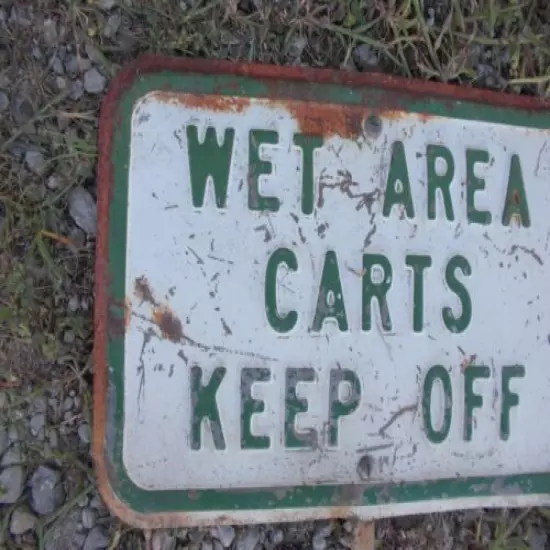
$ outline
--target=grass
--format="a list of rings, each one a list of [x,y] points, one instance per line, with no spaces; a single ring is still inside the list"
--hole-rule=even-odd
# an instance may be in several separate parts
[[[94,242],[79,231],[67,215],[67,195],[74,186],[84,186],[94,192],[97,151],[97,120],[100,97],[86,94],[78,100],[71,99],[67,90],[58,90],[51,68],[53,59],[67,44],[77,57],[90,58],[110,78],[127,61],[144,52],[291,65],[376,70],[408,77],[440,81],[462,86],[486,87],[510,93],[550,97],[550,11],[545,0],[246,0],[121,0],[116,10],[123,18],[115,38],[103,33],[110,14],[102,9],[100,0],[30,0],[17,2],[18,7],[33,9],[33,25],[0,24],[0,88],[10,95],[23,94],[33,107],[25,122],[16,122],[9,109],[0,115],[0,388],[9,398],[9,413],[1,421],[13,422],[30,397],[43,393],[53,384],[65,391],[72,387],[90,403],[90,354],[93,337],[91,319]],[[545,510],[509,515],[484,516],[494,533],[491,549],[520,548],[516,530],[534,514],[545,523]],[[141,533],[115,525],[111,548],[146,548]],[[24,147],[41,151],[46,161],[42,175],[29,173],[16,149]],[[77,453],[68,450],[56,459],[85,476],[90,464]],[[48,16],[57,22],[59,42],[47,45],[43,39],[42,22]],[[29,444],[26,455],[30,467],[40,460],[40,449]],[[367,67],[356,49],[363,45],[376,64]],[[1,509],[0,529],[7,530],[9,509]],[[74,504],[72,499],[52,522],[60,521]],[[48,518],[41,527],[44,540],[52,524]],[[46,185],[52,174],[58,184],[53,190]],[[481,544],[480,532],[473,531],[475,544]],[[30,54],[38,46],[42,59]],[[77,309],[68,307],[77,300]]]

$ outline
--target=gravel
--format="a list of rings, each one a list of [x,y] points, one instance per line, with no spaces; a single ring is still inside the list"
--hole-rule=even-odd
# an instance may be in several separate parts
[[[101,550],[108,547],[110,540],[104,528],[100,526],[96,526],[89,532],[86,538],[84,545],[83,550]]]
[[[0,504],[11,504],[16,502],[22,494],[24,485],[24,471],[22,466],[18,465],[14,465],[3,469],[0,473]]]
[[[63,503],[65,498],[65,493],[60,472],[46,466],[39,466],[33,475],[29,483],[31,490],[31,496],[30,503],[34,511],[40,515],[50,514],[57,510]]]
[[[13,512],[10,519],[10,530],[11,534],[15,536],[23,534],[35,528],[37,517],[33,514],[27,509],[23,507],[17,507]]]
[[[107,79],[95,68],[92,68],[84,73],[84,89],[87,93],[92,94],[98,94],[103,92],[107,83]]]
[[[96,222],[97,218],[96,203],[93,197],[88,191],[81,187],[77,187],[72,189],[68,196],[69,208],[69,213],[70,215],[78,226],[91,236],[95,236],[96,232]]]

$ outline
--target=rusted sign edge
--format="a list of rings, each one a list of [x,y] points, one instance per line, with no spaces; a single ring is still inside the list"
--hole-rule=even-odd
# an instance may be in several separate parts
[[[346,87],[374,87],[389,91],[386,101],[377,103],[380,110],[400,110],[399,97],[406,97],[408,101],[415,99],[432,99],[451,104],[462,101],[533,112],[550,111],[550,102],[531,97],[522,97],[478,89],[469,89],[452,85],[410,80],[381,74],[361,74],[322,69],[311,69],[253,64],[237,64],[221,61],[190,60],[147,55],[125,67],[113,80],[101,108],[99,133],[98,194],[98,211],[95,272],[94,339],[94,380],[93,431],[92,452],[100,493],[111,511],[127,523],[144,528],[154,528],[199,525],[308,520],[326,518],[356,518],[364,520],[418,512],[420,501],[370,505],[317,507],[268,510],[253,510],[143,513],[137,512],[119,498],[111,485],[109,457],[106,444],[108,419],[107,402],[109,378],[109,368],[107,360],[107,341],[109,337],[109,214],[114,182],[114,167],[111,162],[114,129],[118,124],[118,105],[125,92],[142,76],[163,71],[178,73],[214,74],[257,78],[274,84],[274,93],[276,98],[276,83],[283,82],[291,86],[292,82],[330,84]],[[496,492],[491,496],[473,496],[461,502],[464,507],[550,505],[550,494],[525,494],[507,495]],[[422,505],[426,513],[455,509],[457,498],[437,501],[424,500]]]

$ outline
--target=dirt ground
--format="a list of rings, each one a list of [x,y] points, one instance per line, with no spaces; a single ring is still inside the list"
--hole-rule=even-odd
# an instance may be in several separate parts
[[[90,454],[92,320],[98,111],[109,81],[124,63],[145,52],[286,65],[335,68],[344,71],[372,71],[497,90],[503,93],[550,97],[550,5],[547,0],[7,0],[0,0],[0,549],[92,550],[105,548],[217,550],[226,547],[248,550],[275,548],[349,548],[353,525],[342,521],[144,533],[127,527],[109,514],[97,494]],[[377,523],[377,549],[548,549],[549,510],[483,510],[385,520]]]

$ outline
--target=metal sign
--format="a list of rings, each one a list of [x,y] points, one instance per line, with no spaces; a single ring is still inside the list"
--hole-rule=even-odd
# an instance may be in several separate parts
[[[289,520],[335,516],[376,517],[478,506],[517,506],[550,503],[549,440],[536,429],[550,415],[550,292],[550,111],[546,103],[439,86],[332,72],[146,58],[116,78],[102,110],[96,305],[94,456],[103,495],[115,513],[130,523],[145,526]]]

